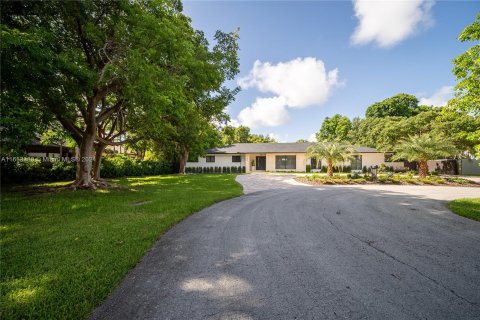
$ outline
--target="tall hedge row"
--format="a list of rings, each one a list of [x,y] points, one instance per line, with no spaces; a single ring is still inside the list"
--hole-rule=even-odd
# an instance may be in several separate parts
[[[2,158],[1,167],[1,183],[8,183],[39,182],[46,181],[51,181],[74,180],[76,168],[74,162],[54,161],[41,161],[40,159],[30,158],[25,161],[7,161]],[[152,175],[169,174],[173,172],[173,167],[171,163],[154,161],[133,159],[123,156],[118,156],[102,159],[101,178],[112,178],[130,176],[143,176]]]

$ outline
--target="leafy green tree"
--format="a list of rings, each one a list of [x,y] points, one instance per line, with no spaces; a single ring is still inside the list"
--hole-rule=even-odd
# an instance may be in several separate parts
[[[458,38],[461,42],[474,41],[475,44],[466,51],[453,60],[454,67],[453,72],[458,82],[455,87],[454,98],[449,101],[449,106],[456,109],[471,113],[476,115],[480,115],[480,46],[480,14],[479,12],[474,22],[465,28],[460,34]]]
[[[356,145],[360,145],[374,147],[382,151],[393,151],[396,145],[404,138],[410,135],[426,133],[430,132],[437,135],[441,135],[449,137],[458,149],[463,151],[474,152],[479,140],[478,131],[480,127],[480,118],[469,115],[463,112],[458,112],[444,108],[431,108],[430,110],[423,112],[411,117],[394,117],[354,119],[352,125],[352,129],[349,134],[349,140]]]
[[[427,161],[445,157],[453,156],[458,153],[458,149],[454,145],[452,141],[448,138],[443,136],[430,133],[425,133],[418,135],[413,135],[401,141],[399,145],[395,149],[396,154],[393,157],[393,159],[406,159],[409,161],[417,161],[419,164],[419,177],[424,178],[428,175],[428,168]]]
[[[272,143],[276,142],[275,139],[267,135],[258,134],[254,134],[250,133],[250,128],[243,126],[235,127],[227,125],[228,126],[223,127],[220,132],[222,145],[230,145],[236,143]]]
[[[277,141],[273,138],[267,135],[257,134],[250,134],[248,141],[250,143],[276,143]]]
[[[305,143],[310,142],[308,140],[304,139],[300,139],[295,142],[297,143]]]
[[[418,110],[418,100],[415,96],[403,93],[394,96],[386,99],[380,102],[377,102],[368,107],[365,114],[367,118],[380,118],[390,116],[394,116],[409,117],[418,113],[421,110]]]
[[[317,141],[333,141],[335,140],[342,141],[346,140],[350,131],[352,127],[352,124],[349,118],[345,116],[341,116],[340,114],[336,114],[332,117],[327,117],[325,118],[319,131],[316,135]]]
[[[182,14],[182,7],[180,1],[156,0],[139,2],[121,1],[57,1],[37,2],[23,1],[2,3],[2,44],[1,48],[2,84],[2,100],[8,114],[13,114],[18,102],[28,101],[43,114],[53,114],[78,144],[80,150],[76,186],[90,188],[95,186],[92,176],[93,149],[97,149],[96,155],[101,155],[103,146],[123,144],[128,141],[118,141],[130,128],[152,126],[147,117],[156,117],[157,124],[162,124],[163,141],[181,136],[187,127],[185,117],[190,117],[195,105],[201,117],[191,117],[192,120],[212,118],[220,114],[219,110],[232,99],[232,91],[222,88],[217,90],[226,78],[231,79],[238,68],[236,41],[229,35],[218,33],[216,46],[210,51],[203,35],[191,28],[190,19]],[[185,149],[177,141],[177,150]],[[224,76],[218,77],[219,68]],[[224,55],[226,51],[236,54]]]
[[[316,158],[316,163],[319,164],[321,159],[325,159],[327,163],[327,176],[333,176],[333,165],[344,162],[350,160],[354,149],[350,144],[343,142],[328,142],[322,141],[313,144],[307,148],[306,158]]]
[[[161,148],[168,149],[167,153],[175,153],[179,162],[179,172],[184,173],[186,164],[190,153],[201,154],[208,148],[218,143],[218,137],[213,123],[224,123],[228,120],[228,116],[224,111],[226,106],[232,102],[239,88],[229,89],[223,86],[225,81],[232,80],[239,71],[238,56],[238,31],[227,33],[217,31],[215,35],[216,44],[210,49],[209,44],[201,31],[191,34],[192,49],[193,55],[183,62],[183,69],[176,71],[182,75],[170,91],[175,94],[168,98],[167,112],[160,112],[156,107],[156,98],[160,104],[164,98],[160,96],[153,96],[153,100],[142,103],[151,107],[135,120],[137,130],[142,132],[142,136],[149,136]]]

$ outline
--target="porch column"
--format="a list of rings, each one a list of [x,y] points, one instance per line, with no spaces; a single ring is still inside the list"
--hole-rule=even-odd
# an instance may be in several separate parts
[[[246,173],[248,173],[252,170],[249,169],[251,169],[250,164],[250,156],[249,154],[245,154],[245,163]]]

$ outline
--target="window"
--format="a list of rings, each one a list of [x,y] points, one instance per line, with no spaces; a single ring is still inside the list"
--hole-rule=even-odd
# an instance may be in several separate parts
[[[316,168],[320,169],[321,167],[321,159],[319,160],[318,165],[317,167],[317,159],[315,158],[311,158],[311,168],[314,169],[318,169]]]
[[[292,156],[283,155],[279,156],[276,156],[276,163],[275,168],[278,169],[296,169],[296,156]]]
[[[234,156],[232,156],[232,162],[241,162],[241,156],[237,155],[239,156],[236,155]]]
[[[354,155],[351,161],[351,170],[362,170],[362,155]]]
[[[206,162],[215,162],[215,156],[206,156]]]

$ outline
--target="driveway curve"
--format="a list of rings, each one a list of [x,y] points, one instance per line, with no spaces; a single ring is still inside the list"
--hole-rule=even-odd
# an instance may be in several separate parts
[[[111,296],[92,314],[92,319],[480,319],[480,223],[452,214],[441,199],[448,199],[447,195],[465,196],[472,192],[471,188],[437,188],[436,193],[430,194],[427,187],[387,189],[364,187],[313,187],[290,183],[293,178],[271,175],[242,175],[238,179],[248,184],[247,195],[216,204],[188,218],[165,234],[128,275]]]

